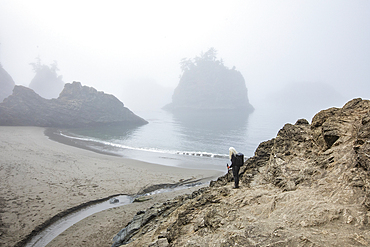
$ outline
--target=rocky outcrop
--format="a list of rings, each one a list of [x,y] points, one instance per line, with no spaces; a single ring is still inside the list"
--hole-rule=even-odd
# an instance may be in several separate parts
[[[0,94],[0,103],[7,97],[12,94],[12,91],[15,85],[15,84],[12,78],[3,68],[1,64],[0,65],[0,89],[1,87]]]
[[[310,124],[307,120],[301,119],[294,124],[286,124],[278,133],[276,137],[259,145],[253,157],[249,158],[241,168],[240,173],[241,189],[232,189],[232,177],[231,172],[211,183],[209,187],[203,188],[190,195],[181,196],[138,213],[133,222],[140,222],[140,226],[123,236],[122,234],[116,237],[113,246],[124,244],[128,246],[370,246],[370,100],[354,99],[341,108],[332,108],[322,111],[315,115]]]
[[[63,90],[57,99],[45,99],[41,97],[32,90],[22,86],[15,86],[12,95],[7,98],[0,105],[0,125],[25,126],[58,127],[77,127],[107,125],[118,125],[125,124],[140,125],[148,123],[145,120],[137,116],[127,108],[116,97],[98,91],[92,87],[82,86],[80,82],[74,82],[71,84],[66,84]]]
[[[216,52],[212,47],[209,51],[194,59],[194,63],[192,60],[182,60],[182,66],[183,72],[178,85],[174,91],[172,98],[172,102],[163,108],[173,112],[186,111],[236,111],[251,112],[255,109],[249,102],[247,89],[244,78],[241,73],[234,68],[230,69],[225,66],[222,61],[216,59]]]

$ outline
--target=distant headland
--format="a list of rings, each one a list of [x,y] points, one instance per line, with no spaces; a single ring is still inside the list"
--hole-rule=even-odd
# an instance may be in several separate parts
[[[98,91],[92,87],[82,86],[80,82],[75,82],[71,83],[66,83],[63,90],[57,99],[46,99],[41,97],[31,89],[23,86],[15,86],[13,90],[13,94],[6,98],[0,105],[0,125],[7,126],[29,126],[52,127],[60,127],[64,128],[122,124],[127,125],[142,125],[149,122],[139,117],[123,105],[123,103],[114,96]]]

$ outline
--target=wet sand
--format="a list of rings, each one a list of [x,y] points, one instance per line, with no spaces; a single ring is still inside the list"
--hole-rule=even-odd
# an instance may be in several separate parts
[[[219,171],[184,169],[147,163],[110,155],[102,154],[52,141],[44,135],[44,128],[32,127],[0,127],[0,246],[21,246],[22,241],[47,224],[53,217],[81,204],[119,194],[127,194],[132,195],[151,185],[166,183],[176,183],[182,180],[191,178],[198,179],[211,177],[215,178],[221,175]],[[156,202],[162,202],[178,194],[187,192],[176,191],[171,193],[153,196],[153,200],[107,210],[87,218],[74,226],[49,244],[53,246],[110,246],[112,237],[129,221],[138,210],[144,209]]]

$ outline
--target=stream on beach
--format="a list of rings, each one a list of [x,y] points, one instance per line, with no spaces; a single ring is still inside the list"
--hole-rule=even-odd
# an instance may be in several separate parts
[[[73,225],[87,217],[107,209],[126,205],[133,202],[133,196],[122,195],[115,197],[120,201],[116,203],[110,203],[110,200],[106,200],[106,201],[89,206],[72,213],[65,216],[53,223],[49,226],[42,230],[27,243],[25,247],[44,247],[55,238],[66,230]]]
[[[162,188],[160,188],[149,192],[144,194],[133,196],[127,195],[123,195],[115,196],[101,202],[90,205],[77,210],[59,219],[45,228],[43,229],[30,239],[25,246],[28,247],[45,247],[49,243],[55,238],[66,230],[73,225],[86,218],[92,215],[103,211],[112,208],[124,206],[134,202],[136,200],[145,197],[151,196],[155,194],[171,192],[176,190],[180,190],[198,186],[208,184],[208,182],[200,181],[189,181],[182,184],[177,184],[158,186]]]

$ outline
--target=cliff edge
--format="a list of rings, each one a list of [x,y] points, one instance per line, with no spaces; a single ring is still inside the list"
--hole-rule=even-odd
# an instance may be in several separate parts
[[[286,124],[278,133],[276,137],[259,145],[253,157],[249,158],[241,168],[241,189],[233,189],[231,171],[216,181],[212,181],[209,187],[203,188],[190,195],[181,196],[161,204],[154,205],[146,210],[138,212],[131,222],[113,240],[113,246],[166,246],[370,246],[370,104],[369,100],[355,99],[340,108],[331,108],[317,113],[310,124],[306,119],[300,119],[294,124]]]

